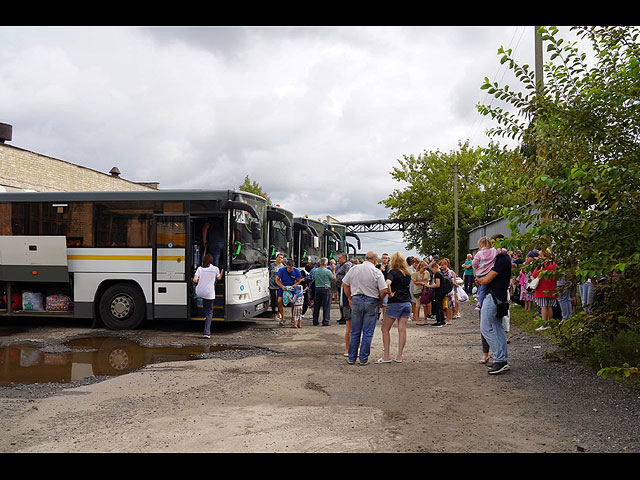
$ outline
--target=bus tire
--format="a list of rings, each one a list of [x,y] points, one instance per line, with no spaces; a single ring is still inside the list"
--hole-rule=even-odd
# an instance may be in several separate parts
[[[99,302],[99,314],[102,320],[107,327],[114,330],[124,330],[137,328],[143,321],[145,317],[145,310],[146,306],[144,297],[142,293],[139,289],[132,285],[124,283],[120,283],[108,287],[102,295]]]

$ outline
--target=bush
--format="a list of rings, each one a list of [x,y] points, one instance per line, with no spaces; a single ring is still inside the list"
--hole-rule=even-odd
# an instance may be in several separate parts
[[[611,338],[602,335],[598,335],[592,338],[589,344],[590,350],[588,359],[590,364],[595,368],[602,368],[618,366],[626,364],[636,365],[640,365],[640,332],[632,331],[622,331]]]

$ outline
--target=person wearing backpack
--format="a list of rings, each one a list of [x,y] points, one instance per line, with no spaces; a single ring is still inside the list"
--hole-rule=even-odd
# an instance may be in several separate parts
[[[436,322],[430,326],[434,327],[441,327],[445,326],[444,314],[442,306],[444,297],[445,295],[443,285],[446,289],[445,278],[441,271],[437,262],[433,261],[430,266],[433,278],[433,283],[424,286],[427,288],[432,289],[433,294],[432,307],[432,314],[436,317]],[[451,284],[450,289],[453,288]]]
[[[454,271],[449,268],[450,264],[448,258],[444,258],[440,260],[440,268],[444,278],[442,285],[442,289],[444,296],[443,306],[444,314],[446,321],[445,325],[451,325],[454,312],[456,305],[454,285],[456,280],[456,275]]]

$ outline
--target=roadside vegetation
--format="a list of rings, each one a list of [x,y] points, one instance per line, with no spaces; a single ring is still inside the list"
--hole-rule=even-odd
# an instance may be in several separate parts
[[[464,251],[464,233],[502,215],[510,221],[511,234],[501,245],[511,250],[549,249],[559,267],[558,272],[573,289],[590,278],[596,287],[595,301],[589,313],[581,312],[563,323],[553,322],[546,333],[573,356],[593,367],[600,375],[639,385],[640,345],[640,140],[640,46],[637,26],[571,27],[578,41],[566,41],[555,27],[540,27],[545,55],[542,83],[537,81],[533,68],[518,61],[510,49],[498,48],[499,61],[514,73],[518,85],[501,85],[486,78],[480,87],[493,97],[488,105],[478,104],[478,111],[496,123],[487,133],[491,139],[514,139],[520,146],[515,149],[501,148],[494,144],[485,149],[475,149],[466,143],[456,153],[426,152],[418,157],[405,156],[391,174],[395,179],[406,183],[381,202],[399,218],[426,218],[429,228],[420,230],[419,226],[405,234],[410,246],[425,254],[436,252],[453,257],[453,191],[449,179],[454,164],[462,176],[458,187],[460,194],[460,232]],[[514,321],[527,323],[527,314],[515,307]]]

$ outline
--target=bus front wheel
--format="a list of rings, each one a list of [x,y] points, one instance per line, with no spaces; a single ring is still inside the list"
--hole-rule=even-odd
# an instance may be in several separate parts
[[[135,329],[143,322],[145,313],[145,300],[140,290],[129,284],[116,284],[107,288],[100,299],[99,306],[99,313],[102,320],[107,327],[111,329],[118,330]]]

